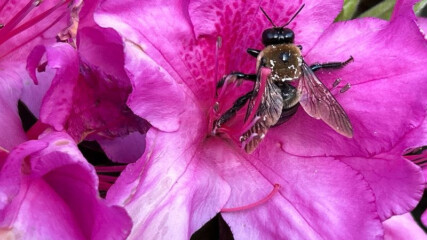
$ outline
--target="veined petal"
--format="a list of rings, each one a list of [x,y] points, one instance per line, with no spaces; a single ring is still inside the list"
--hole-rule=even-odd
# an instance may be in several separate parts
[[[127,70],[131,73],[130,77],[133,85],[133,91],[129,97],[127,104],[137,115],[149,121],[151,125],[164,131],[176,131],[179,127],[179,117],[185,110],[188,104],[195,104],[194,101],[189,101],[185,98],[194,99],[191,95],[186,87],[176,83],[175,81],[168,73],[142,52],[140,48],[131,43],[127,42],[125,46],[127,51],[126,60]]]
[[[43,48],[46,54],[48,68],[56,69],[55,77],[53,78],[51,86],[44,97],[42,103],[40,113],[40,120],[45,123],[50,125],[59,131],[64,129],[64,126],[70,114],[74,93],[74,89],[78,80],[79,68],[77,51],[68,44],[64,43],[59,43],[49,47],[39,46],[33,51],[35,58],[29,58],[28,69],[32,77],[36,77],[34,73],[39,62],[42,56]]]
[[[374,193],[379,215],[382,221],[386,220],[392,216],[406,213],[412,210],[417,205],[423,194],[425,186],[425,181],[424,176],[420,168],[408,160],[391,155],[383,154],[369,159],[357,157],[343,157],[339,159],[360,173],[369,184]]]
[[[80,153],[71,137],[63,133],[52,132],[42,135],[40,139],[26,142],[20,145],[9,154],[0,174],[0,178],[2,202],[0,211],[2,234],[6,236],[19,237],[23,239],[55,238],[68,239],[104,239],[108,236],[112,238],[123,239],[127,236],[131,227],[131,222],[125,211],[119,207],[107,205],[104,200],[99,198],[96,186],[97,180],[95,172]]]
[[[272,196],[270,200],[259,206],[246,210],[222,214],[237,239],[320,239],[371,238],[382,238],[382,228],[376,210],[373,192],[360,174],[337,160],[329,157],[307,157],[295,156],[282,152],[280,144],[265,139],[270,147],[261,149],[250,156],[242,156],[228,147],[222,146],[223,168],[218,170],[231,186],[231,196],[225,207],[236,207],[255,202],[270,192],[274,184],[280,184],[279,192]],[[218,155],[218,150],[211,152]]]
[[[10,150],[17,145],[23,142],[27,139],[18,114],[17,104],[22,91],[21,72],[20,68],[23,65],[17,63],[11,64],[0,62],[0,127],[1,131],[0,138],[0,147]]]
[[[110,204],[117,204],[124,207],[132,218],[134,225],[129,239],[150,239],[167,238],[187,239],[208,220],[216,215],[228,199],[230,190],[228,184],[216,173],[214,164],[201,153],[195,141],[201,139],[197,134],[197,129],[187,128],[195,123],[186,122],[186,129],[171,133],[165,133],[153,128],[147,133],[147,145],[145,153],[136,163],[129,165],[109,191],[106,198]]]

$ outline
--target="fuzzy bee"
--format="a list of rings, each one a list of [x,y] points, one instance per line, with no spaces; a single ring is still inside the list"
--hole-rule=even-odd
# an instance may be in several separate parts
[[[256,74],[247,74],[236,72],[225,77],[217,83],[217,88],[223,87],[225,79],[231,78],[253,81],[254,85],[253,90],[237,99],[231,108],[218,118],[214,123],[213,129],[216,129],[229,120],[244,106],[248,103],[245,119],[245,122],[255,120],[254,124],[240,137],[240,141],[244,146],[246,153],[252,153],[263,139],[269,128],[279,125],[289,119],[296,111],[300,104],[308,115],[317,119],[321,119],[337,132],[349,138],[353,137],[353,129],[346,113],[327,88],[319,80],[313,72],[323,68],[335,69],[340,68],[352,61],[352,57],[343,62],[331,62],[319,64],[307,65],[302,56],[301,52],[302,46],[294,44],[294,32],[286,27],[298,14],[304,6],[299,9],[287,23],[281,26],[277,27],[261,7],[262,11],[273,27],[262,31],[262,42],[265,47],[263,50],[247,49],[248,53],[257,58]]]

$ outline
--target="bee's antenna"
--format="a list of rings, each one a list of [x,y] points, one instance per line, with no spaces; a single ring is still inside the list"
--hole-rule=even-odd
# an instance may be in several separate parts
[[[263,9],[264,8],[260,7],[261,10],[266,17],[273,26],[274,27],[276,28],[277,27],[270,18],[267,14]]]
[[[287,23],[281,26],[281,28],[285,27],[286,26],[290,23],[292,22],[292,21],[299,13],[303,8],[305,5],[304,3],[299,9]]]

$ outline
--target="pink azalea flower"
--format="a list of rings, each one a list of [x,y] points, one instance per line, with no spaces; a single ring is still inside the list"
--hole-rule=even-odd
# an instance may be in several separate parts
[[[315,72],[325,85],[330,86],[338,77],[351,84],[351,89],[343,94],[336,94],[337,99],[348,114],[354,129],[354,137],[349,139],[338,134],[321,121],[311,118],[301,109],[287,122],[270,130],[255,152],[249,155],[233,141],[222,136],[211,136],[210,116],[215,102],[215,85],[219,77],[232,71],[255,73],[255,60],[245,53],[247,48],[263,49],[260,40],[262,31],[271,26],[259,9],[260,3],[223,1],[174,1],[138,2],[104,0],[94,18],[102,27],[112,27],[120,33],[125,43],[125,69],[132,83],[133,90],[127,102],[131,110],[154,126],[147,132],[145,154],[135,163],[128,166],[107,194],[108,202],[125,207],[134,223],[130,239],[187,238],[220,211],[236,239],[370,239],[384,237],[383,221],[394,215],[407,213],[418,203],[424,189],[424,178],[419,167],[400,156],[407,147],[426,144],[426,135],[422,133],[427,106],[425,76],[426,43],[414,21],[411,1],[398,1],[391,22],[368,18],[345,22],[332,23],[342,6],[340,1],[304,1],[305,7],[289,26],[295,33],[295,43],[303,46],[303,57],[307,63],[335,61],[343,61],[353,55],[354,61],[341,70]],[[285,23],[301,5],[299,1],[274,2],[260,4],[276,23]],[[246,86],[242,86],[224,98],[232,103]]]
[[[17,107],[18,99],[25,95],[23,91],[24,86],[28,85],[30,79],[25,69],[25,61],[31,49],[36,45],[41,43],[48,44],[56,41],[55,37],[57,33],[67,26],[68,7],[71,1],[53,0],[27,0],[25,1],[2,1],[0,4],[0,103],[0,127],[2,134],[0,134],[0,147],[10,150],[15,146],[27,139],[21,125]]]
[[[51,126],[58,131],[66,131],[78,142],[85,140],[98,140],[101,145],[113,161],[122,162],[132,162],[139,158],[144,150],[145,140],[145,134],[148,124],[144,120],[133,114],[131,110],[126,106],[126,101],[132,87],[124,69],[124,60],[122,40],[113,29],[102,29],[93,22],[92,14],[96,1],[84,5],[81,10],[79,5],[73,9],[72,22],[77,24],[71,24],[68,33],[60,35],[62,43],[50,46],[41,45],[34,49],[28,59],[28,69],[34,82],[38,84],[42,82],[48,83],[48,87],[41,86],[41,91],[46,91],[39,103],[32,107],[37,113],[40,107],[40,121]],[[40,71],[41,65],[45,68]]]
[[[79,151],[73,139],[65,133],[53,132],[41,135],[39,140],[32,140],[23,143],[10,152],[0,174],[0,239],[125,239],[129,233],[132,225],[131,220],[123,208],[107,204],[105,200],[99,198],[97,187],[98,182],[94,168],[89,164]]]

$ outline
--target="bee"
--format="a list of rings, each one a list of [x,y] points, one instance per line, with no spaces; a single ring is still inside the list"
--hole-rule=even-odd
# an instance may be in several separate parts
[[[335,69],[342,68],[353,60],[352,56],[344,62],[331,62],[314,64],[309,66],[304,60],[301,53],[302,46],[294,44],[295,33],[287,27],[303,8],[304,3],[287,23],[281,26],[276,26],[264,10],[260,8],[273,27],[264,30],[262,34],[262,42],[265,47],[261,50],[247,49],[248,53],[257,59],[256,74],[246,74],[239,72],[234,72],[223,78],[217,84],[217,89],[223,86],[225,81],[229,78],[247,80],[254,82],[253,90],[238,98],[230,109],[213,122],[214,131],[234,116],[236,112],[248,103],[244,122],[255,122],[240,138],[246,152],[251,153],[255,150],[266,134],[269,128],[282,124],[295,114],[300,104],[307,114],[314,118],[322,120],[337,132],[349,138],[353,136],[352,126],[346,113],[328,89],[316,76],[314,72],[320,69]]]

